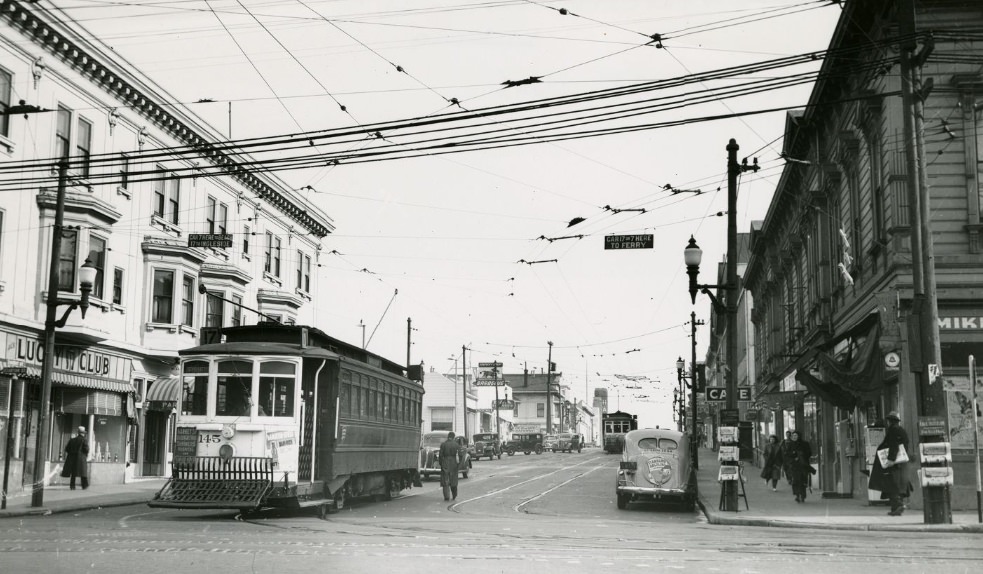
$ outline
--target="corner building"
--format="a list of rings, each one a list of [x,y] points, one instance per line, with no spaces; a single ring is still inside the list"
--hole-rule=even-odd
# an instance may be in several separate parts
[[[57,328],[51,399],[49,467],[43,472],[48,484],[58,484],[62,449],[80,425],[89,429],[91,481],[96,484],[122,483],[138,477],[168,476],[174,427],[173,411],[178,391],[177,350],[199,344],[212,327],[257,323],[260,318],[312,325],[321,240],[335,228],[330,218],[275,177],[240,167],[250,156],[217,149],[224,137],[58,10],[27,2],[5,1],[0,4],[0,111],[23,104],[41,109],[0,115],[0,374],[0,434],[10,431],[14,446],[7,464],[11,496],[30,485],[34,469],[46,309],[51,300],[79,301],[78,268],[87,260],[98,269],[85,319],[77,309]],[[50,252],[59,190],[65,199],[60,253]],[[190,234],[231,235],[231,246],[191,247]],[[58,293],[47,293],[51,257],[58,257]],[[68,158],[67,183],[60,189],[57,162]]]
[[[764,222],[751,232],[751,254],[744,276],[745,288],[753,293],[755,401],[785,421],[784,428],[804,429],[814,447],[819,493],[867,499],[867,474],[887,413],[897,409],[912,441],[913,458],[908,468],[916,508],[922,505],[917,462],[921,400],[918,380],[911,370],[922,362],[912,344],[913,277],[910,232],[918,222],[910,220],[904,113],[899,57],[898,1],[846,2],[807,108],[787,114],[783,151],[788,158]],[[921,50],[931,34],[935,45],[919,68],[924,98],[924,147],[938,303],[943,373],[950,379],[966,378],[968,354],[983,355],[983,292],[983,252],[981,214],[983,159],[983,80],[979,64],[983,55],[983,13],[978,2],[916,1],[916,37]],[[968,392],[952,389],[946,396],[955,481],[951,493],[952,509],[974,508],[973,415]]]

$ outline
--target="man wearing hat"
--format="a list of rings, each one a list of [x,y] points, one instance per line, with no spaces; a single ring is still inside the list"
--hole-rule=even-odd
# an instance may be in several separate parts
[[[900,417],[897,411],[891,411],[886,417],[888,425],[882,442],[877,446],[877,450],[888,449],[887,458],[892,464],[886,468],[882,466],[879,457],[875,457],[875,461],[871,476],[871,488],[878,489],[882,491],[882,498],[889,498],[891,506],[890,516],[901,516],[906,508],[902,499],[908,496],[912,488],[907,478],[905,462],[897,462],[898,454],[902,446],[907,453],[909,446],[909,440],[906,432],[900,424]]]
[[[70,490],[76,489],[76,477],[81,478],[81,487],[85,490],[88,486],[87,457],[89,452],[89,447],[86,435],[86,427],[80,426],[76,435],[67,444],[65,448],[65,461],[61,476],[66,478],[70,478]]]

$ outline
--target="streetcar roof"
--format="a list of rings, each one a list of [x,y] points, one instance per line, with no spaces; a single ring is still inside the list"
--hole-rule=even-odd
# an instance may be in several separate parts
[[[228,343],[207,344],[180,350],[178,354],[183,356],[192,355],[241,354],[258,355],[289,355],[314,358],[339,359],[340,355],[320,347],[309,346],[305,347],[296,344],[261,342],[235,342]]]

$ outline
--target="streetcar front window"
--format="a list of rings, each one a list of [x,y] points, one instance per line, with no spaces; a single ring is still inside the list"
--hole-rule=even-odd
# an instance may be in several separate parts
[[[208,382],[208,361],[189,361],[185,363],[182,389],[181,415],[206,415]]]
[[[294,409],[295,367],[293,363],[278,361],[271,361],[260,364],[259,397],[259,416],[292,417]]]
[[[252,367],[252,361],[230,360],[218,362],[218,375],[217,379],[215,416],[249,416],[251,407]]]

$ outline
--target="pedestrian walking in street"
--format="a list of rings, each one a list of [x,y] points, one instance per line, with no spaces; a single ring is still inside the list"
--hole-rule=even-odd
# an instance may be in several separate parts
[[[785,439],[780,444],[780,452],[782,459],[782,470],[789,485],[792,485],[792,473],[791,464],[792,460],[788,451],[792,445],[791,431],[785,431]]]
[[[65,448],[65,459],[64,466],[61,473],[61,477],[70,478],[70,489],[75,491],[76,485],[76,478],[80,479],[82,489],[88,489],[88,479],[87,460],[89,449],[85,426],[80,426],[77,433],[67,444]]]
[[[441,443],[439,454],[441,469],[441,484],[445,501],[456,499],[458,492],[458,487],[459,467],[462,456],[463,447],[456,441],[454,432],[449,432],[447,440]]]
[[[909,446],[909,440],[905,429],[901,426],[899,414],[895,411],[891,411],[887,416],[888,425],[882,442],[878,445],[876,450],[888,449],[887,459],[893,463],[885,469],[881,463],[879,455],[874,457],[874,462],[870,477],[869,488],[881,491],[881,499],[888,498],[892,507],[888,514],[892,516],[901,516],[906,508],[903,500],[909,496],[913,488],[906,474],[906,462],[897,462],[901,446],[907,453]]]
[[[763,457],[764,461],[761,476],[768,483],[770,482],[773,491],[777,491],[777,483],[781,477],[782,469],[782,455],[780,445],[776,436],[772,434],[769,438],[764,450]]]
[[[788,449],[787,454],[790,460],[787,466],[791,472],[792,476],[792,487],[796,502],[805,502],[807,485],[811,479],[811,475],[813,471],[810,461],[811,457],[811,445],[796,431],[792,431],[790,445]]]

